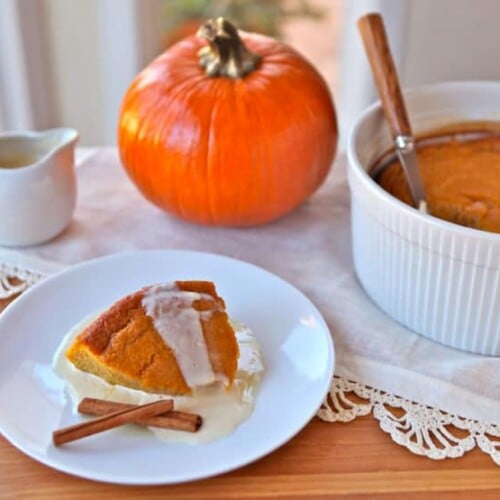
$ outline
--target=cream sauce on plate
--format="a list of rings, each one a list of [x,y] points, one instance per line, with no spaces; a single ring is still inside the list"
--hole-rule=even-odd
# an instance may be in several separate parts
[[[219,439],[229,434],[252,413],[261,378],[264,368],[258,344],[251,330],[242,324],[232,321],[240,352],[237,373],[231,388],[226,388],[222,382],[216,382],[206,387],[194,389],[192,396],[177,396],[173,397],[163,394],[152,394],[118,385],[113,385],[94,375],[77,369],[64,355],[75,338],[95,317],[84,320],[75,326],[67,333],[54,356],[53,365],[55,372],[65,380],[76,411],[79,402],[85,397],[97,398],[135,404],[142,404],[164,398],[174,399],[174,406],[176,410],[200,414],[204,421],[199,431],[195,433],[148,427],[158,438],[163,440],[196,444],[205,443]]]

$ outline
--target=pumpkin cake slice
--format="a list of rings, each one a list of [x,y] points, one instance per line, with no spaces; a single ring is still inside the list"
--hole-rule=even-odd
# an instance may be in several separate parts
[[[149,286],[123,298],[111,306],[80,333],[66,352],[66,357],[77,368],[102,378],[108,382],[148,392],[176,395],[190,395],[195,388],[222,382],[227,386],[231,385],[236,374],[239,352],[235,334],[228,317],[223,299],[217,295],[215,285],[208,281],[177,281],[173,283]]]

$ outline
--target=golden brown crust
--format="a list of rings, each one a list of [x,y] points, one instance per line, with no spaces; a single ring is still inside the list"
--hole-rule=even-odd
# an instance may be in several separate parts
[[[187,384],[178,365],[173,352],[165,343],[155,328],[152,320],[145,312],[142,306],[145,288],[118,301],[100,316],[81,333],[67,351],[67,358],[79,369],[95,374],[113,384],[119,384],[146,391],[173,394],[191,394],[191,389]],[[193,307],[199,311],[211,311],[209,315],[203,316],[201,322],[212,368],[216,374],[223,375],[230,384],[233,380],[237,370],[238,347],[234,333],[224,309],[224,301],[217,295],[214,283],[198,281],[184,281],[175,283],[180,290],[208,294],[216,300],[202,298],[194,302]]]
[[[100,354],[105,350],[114,334],[125,328],[141,305],[144,294],[144,289],[123,298],[114,304],[89,325],[79,336],[80,341],[86,344],[93,353]]]

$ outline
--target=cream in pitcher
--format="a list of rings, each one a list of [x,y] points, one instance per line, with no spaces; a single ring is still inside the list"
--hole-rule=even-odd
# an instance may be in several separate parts
[[[59,128],[40,132],[12,132],[0,134],[0,245],[9,246],[24,246],[37,244],[46,241],[60,233],[68,224],[71,219],[76,201],[76,182],[74,170],[74,152],[79,133],[69,128]]]

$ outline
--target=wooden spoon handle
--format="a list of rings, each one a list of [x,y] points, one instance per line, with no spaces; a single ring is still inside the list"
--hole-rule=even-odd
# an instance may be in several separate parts
[[[390,50],[382,17],[376,13],[371,13],[359,18],[358,26],[372,70],[381,100],[384,112],[394,138],[398,136],[412,136],[411,128],[399,83],[398,76]]]

